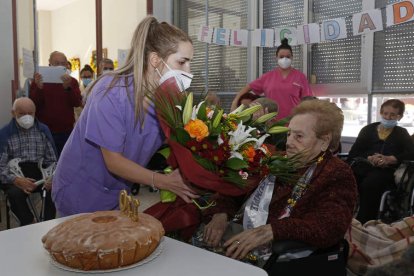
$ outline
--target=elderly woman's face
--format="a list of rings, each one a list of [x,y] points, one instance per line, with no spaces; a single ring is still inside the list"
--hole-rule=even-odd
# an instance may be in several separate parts
[[[391,106],[384,106],[380,113],[380,114],[384,119],[389,120],[399,120],[402,118],[401,115],[399,115],[400,112],[398,108],[395,108]]]
[[[289,124],[290,131],[289,129],[286,146],[286,152],[288,157],[291,157],[296,154],[301,153],[303,154],[300,160],[304,163],[307,163],[318,156],[322,150],[327,150],[329,143],[329,137],[317,138],[314,130],[317,123],[315,116],[311,114],[301,114],[293,117]]]

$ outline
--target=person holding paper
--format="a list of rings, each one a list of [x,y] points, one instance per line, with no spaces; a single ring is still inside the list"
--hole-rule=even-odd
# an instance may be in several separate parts
[[[14,101],[12,111],[13,119],[6,125],[0,129],[0,188],[7,193],[12,211],[18,218],[21,226],[33,223],[34,217],[30,210],[26,201],[27,196],[34,192],[42,192],[41,186],[36,185],[36,180],[42,179],[42,174],[38,166],[38,162],[42,159],[43,165],[48,166],[57,161],[57,154],[50,131],[47,126],[36,120],[34,116],[36,108],[32,100],[28,98],[19,98]],[[47,191],[45,200],[45,219],[47,220],[55,218],[56,211],[50,194],[51,182],[49,181],[43,186]],[[17,175],[13,169],[10,161],[17,158],[20,158],[18,165],[23,175]]]
[[[308,83],[306,76],[301,72],[291,67],[293,54],[291,46],[288,44],[288,40],[286,38],[282,40],[282,44],[277,48],[276,53],[278,68],[264,74],[259,78],[245,86],[242,90],[239,91],[232,103],[231,110],[236,109],[239,101],[242,96],[252,91],[259,95],[264,94],[264,96],[273,100],[278,104],[279,108],[277,119],[281,119],[289,116],[292,109],[299,104],[302,97],[313,95]]]
[[[192,78],[190,71],[190,63],[193,57],[193,46],[190,37],[183,31],[165,22],[158,22],[153,16],[147,16],[138,26],[134,32],[128,57],[124,66],[116,70],[101,75],[91,86],[85,107],[59,159],[53,182],[52,195],[59,214],[63,216],[101,210],[111,210],[119,208],[119,192],[125,189],[130,191],[133,182],[171,191],[188,202],[197,197],[194,191],[186,185],[178,169],[169,174],[156,173],[145,168],[151,158],[162,144],[164,140],[153,104],[150,99],[153,92],[160,86],[166,89],[179,89],[183,91],[188,88]]]
[[[59,156],[73,128],[75,120],[74,111],[74,107],[78,107],[82,105],[82,100],[78,82],[67,73],[63,74],[64,70],[60,77],[60,83],[48,83],[48,78],[37,72],[34,75],[34,79],[30,87],[30,97],[36,105],[36,117],[42,122],[48,126],[51,131]],[[49,66],[53,67],[57,70],[60,70],[63,66],[66,70],[67,62],[67,58],[62,52],[55,51],[50,54],[49,62]]]

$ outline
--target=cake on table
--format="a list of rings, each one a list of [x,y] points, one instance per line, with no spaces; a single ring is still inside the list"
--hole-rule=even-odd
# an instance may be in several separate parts
[[[101,270],[112,269],[132,265],[148,257],[157,247],[164,234],[164,230],[161,223],[152,216],[142,213],[138,213],[137,219],[133,219],[122,211],[99,211],[94,213],[86,214],[81,215],[63,222],[50,230],[42,239],[43,244],[46,249],[54,260],[63,265],[72,268],[82,270]]]

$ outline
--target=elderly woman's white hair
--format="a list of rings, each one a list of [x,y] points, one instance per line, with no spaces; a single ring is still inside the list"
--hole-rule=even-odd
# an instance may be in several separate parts
[[[342,128],[343,130],[344,116],[342,110],[333,103],[326,100],[313,99],[313,100],[304,101],[294,108],[292,112],[293,117],[300,114],[311,114],[316,117],[317,123],[314,130],[318,138],[320,138],[324,135],[331,134],[332,138],[328,148],[331,150],[337,150],[341,138]]]

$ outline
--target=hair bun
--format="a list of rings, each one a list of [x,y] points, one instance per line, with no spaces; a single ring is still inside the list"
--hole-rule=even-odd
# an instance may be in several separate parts
[[[281,44],[284,45],[288,46],[289,44],[288,43],[288,39],[287,38],[283,38],[281,41]]]

